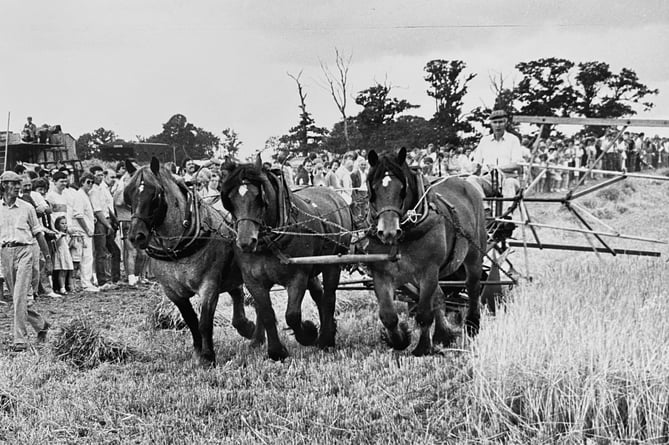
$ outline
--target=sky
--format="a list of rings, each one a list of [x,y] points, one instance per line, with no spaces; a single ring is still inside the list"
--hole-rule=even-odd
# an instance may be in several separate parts
[[[220,136],[224,128],[236,130],[242,142],[243,156],[262,148],[267,138],[284,134],[299,121],[299,99],[295,82],[289,75],[301,73],[308,108],[319,126],[330,127],[341,118],[327,89],[320,64],[334,67],[335,48],[350,58],[348,115],[356,115],[360,110],[353,100],[354,94],[379,82],[392,86],[392,95],[421,106],[410,113],[429,118],[434,112],[434,103],[428,96],[423,67],[432,59],[462,60],[467,64],[466,72],[478,73],[469,87],[463,111],[494,102],[489,78],[502,78],[509,87],[520,80],[515,64],[544,57],[562,57],[576,62],[596,60],[609,63],[615,73],[624,67],[634,69],[643,83],[660,91],[652,111],[639,113],[636,118],[669,120],[669,1],[659,0],[630,1],[602,0],[462,0],[370,1],[258,0],[79,0],[3,0],[0,32],[0,126],[4,131],[8,112],[11,131],[20,131],[27,115],[33,116],[35,124],[59,124],[75,137],[103,126],[127,141],[160,133],[163,125],[173,114],[183,114],[195,125]],[[645,133],[669,136],[669,128],[650,129]]]

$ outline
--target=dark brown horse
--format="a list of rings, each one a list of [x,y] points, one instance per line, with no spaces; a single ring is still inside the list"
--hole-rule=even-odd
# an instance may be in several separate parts
[[[411,343],[411,335],[405,323],[398,325],[398,318],[393,304],[394,290],[408,282],[420,290],[415,320],[421,329],[420,341],[412,353],[418,356],[431,353],[430,329],[435,317],[436,299],[443,295],[438,284],[440,277],[448,277],[464,269],[469,299],[466,321],[467,332],[472,335],[478,332],[480,317],[479,301],[484,250],[486,245],[485,219],[482,201],[476,190],[467,182],[456,177],[445,179],[427,188],[423,184],[421,173],[412,171],[406,163],[406,151],[403,147],[397,155],[387,154],[380,157],[372,149],[367,156],[371,167],[367,178],[370,204],[369,215],[373,233],[367,247],[368,253],[381,253],[391,250],[400,254],[400,260],[393,262],[370,263],[381,319],[387,331],[389,342],[394,349],[404,349]],[[444,331],[443,316],[440,312],[433,340],[445,343],[450,336]]]
[[[317,345],[322,348],[334,347],[336,327],[334,317],[336,292],[340,276],[340,264],[310,265],[287,264],[287,257],[329,255],[346,253],[350,244],[351,216],[349,208],[342,198],[333,191],[324,187],[309,187],[294,193],[290,191],[282,177],[262,168],[260,156],[255,163],[229,167],[230,171],[222,187],[221,197],[224,205],[232,214],[236,224],[237,238],[235,253],[246,286],[254,298],[260,319],[267,332],[269,358],[283,360],[289,354],[278,337],[275,314],[270,299],[269,291],[274,284],[278,283],[286,287],[288,295],[286,319],[298,342],[303,345]],[[320,334],[312,322],[302,320],[301,306],[306,288],[319,309]],[[316,276],[322,273],[323,287]]]
[[[136,170],[132,163],[126,162],[128,172],[133,175],[124,191],[124,200],[132,208],[132,220],[128,236],[137,248],[144,249],[152,259],[152,269],[168,297],[178,308],[193,337],[194,353],[200,364],[207,366],[216,364],[212,338],[214,314],[220,293],[227,292],[231,295],[233,303],[233,325],[241,335],[247,338],[255,337],[255,341],[262,343],[264,339],[263,327],[247,319],[245,314],[241,274],[234,261],[233,237],[222,214],[207,205],[179,179],[175,178],[168,170],[161,168],[157,159],[153,157],[149,166]],[[202,302],[199,322],[189,299],[196,293],[201,296]]]

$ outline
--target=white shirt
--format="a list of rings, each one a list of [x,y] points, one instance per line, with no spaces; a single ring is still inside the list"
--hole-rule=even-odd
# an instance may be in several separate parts
[[[486,173],[495,167],[512,163],[519,163],[523,161],[523,157],[525,150],[522,146],[518,137],[505,131],[501,138],[497,141],[493,135],[484,136],[480,141],[479,144],[472,154],[472,161],[482,166],[482,174]]]
[[[70,226],[70,233],[79,235],[82,234],[88,235],[80,224],[77,218],[82,218],[86,223],[88,230],[93,231],[95,222],[93,210],[89,196],[81,187],[79,190],[74,191],[71,198],[72,200],[72,222]]]

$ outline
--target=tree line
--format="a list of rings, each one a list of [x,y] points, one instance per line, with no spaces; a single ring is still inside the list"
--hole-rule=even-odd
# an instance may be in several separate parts
[[[434,112],[431,118],[412,115],[410,111],[420,107],[393,94],[392,84],[387,81],[377,82],[351,96],[348,78],[352,58],[335,50],[334,70],[322,61],[320,67],[328,90],[342,118],[330,128],[319,126],[308,108],[307,88],[302,80],[302,70],[297,74],[287,73],[296,84],[300,111],[297,122],[286,134],[268,138],[265,148],[302,155],[314,150],[325,150],[336,153],[373,148],[378,151],[401,147],[424,147],[431,143],[438,146],[455,147],[478,140],[488,114],[492,109],[504,109],[511,114],[566,117],[611,118],[629,117],[653,107],[652,97],[660,92],[641,83],[636,72],[626,67],[615,73],[607,63],[598,61],[576,62],[561,58],[544,58],[515,64],[521,80],[509,86],[503,76],[489,78],[494,97],[490,106],[479,106],[467,111],[463,109],[470,82],[479,74],[468,72],[465,61],[439,59],[431,60],[424,66],[424,78],[427,85],[426,94],[434,100]],[[147,138],[138,137],[138,141],[167,143],[193,158],[206,158],[219,153],[235,155],[241,146],[238,134],[229,127],[217,135],[188,122],[185,116],[177,113],[166,122],[161,133]],[[115,133],[102,128],[85,134],[76,141],[80,158],[95,157],[100,145],[115,140]],[[592,127],[581,130],[584,134],[598,136],[604,127]],[[349,98],[359,107],[356,114],[349,115]]]

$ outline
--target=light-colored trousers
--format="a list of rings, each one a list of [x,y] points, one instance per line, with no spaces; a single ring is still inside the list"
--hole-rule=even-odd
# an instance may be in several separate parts
[[[83,239],[83,245],[82,256],[80,264],[80,276],[81,286],[85,288],[93,286],[93,268],[94,264],[93,247],[93,239],[92,237],[82,233],[81,235]]]
[[[46,327],[46,323],[40,314],[32,310],[27,308],[27,297],[33,276],[33,256],[34,248],[31,244],[27,246],[7,247],[2,248],[0,252],[0,260],[6,283],[9,290],[13,294],[14,316],[14,344],[27,344],[27,324],[28,322],[37,333]]]
[[[493,196],[494,192],[492,184],[492,179],[490,174],[486,174],[482,176],[471,175],[467,177],[467,181],[474,186],[483,198]],[[502,190],[502,197],[507,198],[515,197],[520,189],[520,183],[517,177],[508,175],[500,175]],[[503,207],[503,211],[505,211],[514,203],[511,201],[505,201]],[[484,207],[489,208],[490,204],[486,201],[484,201]]]

